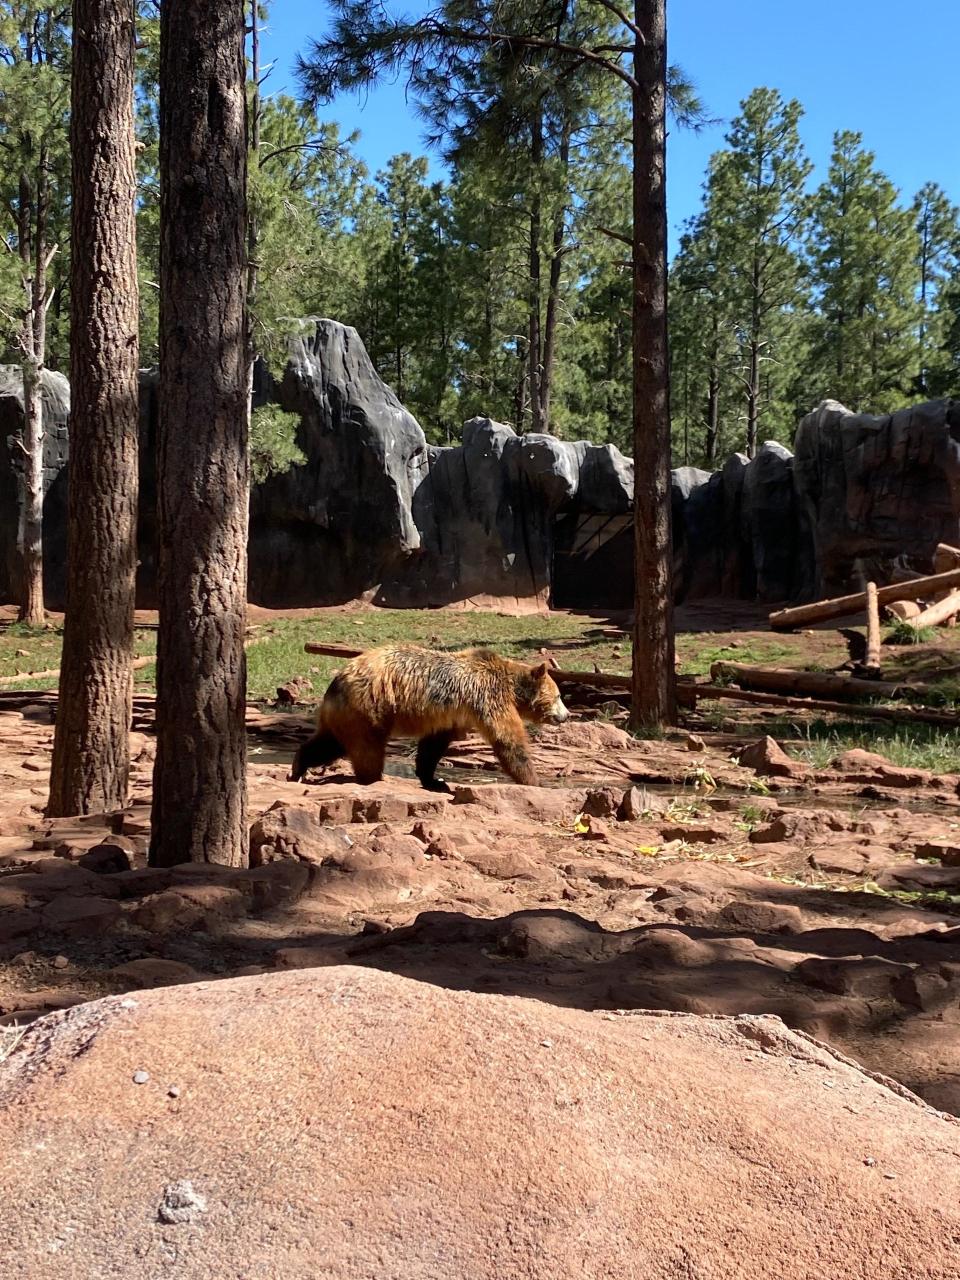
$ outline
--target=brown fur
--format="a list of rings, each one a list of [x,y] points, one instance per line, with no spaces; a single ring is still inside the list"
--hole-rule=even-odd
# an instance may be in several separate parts
[[[529,745],[522,721],[540,723],[565,719],[567,713],[545,663],[533,667],[501,657],[485,648],[446,653],[405,645],[391,645],[367,652],[350,661],[329,685],[317,717],[317,733],[299,749],[291,767],[290,780],[299,780],[309,768],[325,766],[348,755],[358,781],[365,784],[381,779],[387,743],[391,737],[418,738],[417,775],[427,789],[436,788],[435,768],[452,741],[476,731],[490,744],[501,766],[515,781],[528,785],[539,785],[529,757]]]

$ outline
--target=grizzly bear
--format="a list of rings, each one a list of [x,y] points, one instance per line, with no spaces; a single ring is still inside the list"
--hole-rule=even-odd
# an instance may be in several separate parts
[[[417,738],[416,775],[426,790],[446,789],[435,777],[436,767],[452,742],[475,730],[491,745],[501,767],[519,784],[540,785],[530,761],[523,721],[560,723],[569,717],[546,663],[531,666],[506,659],[485,648],[443,653],[410,645],[393,645],[371,650],[351,660],[329,685],[318,713],[316,733],[299,748],[288,778],[297,782],[309,768],[326,766],[347,755],[359,783],[369,784],[382,779],[387,742],[390,737]]]

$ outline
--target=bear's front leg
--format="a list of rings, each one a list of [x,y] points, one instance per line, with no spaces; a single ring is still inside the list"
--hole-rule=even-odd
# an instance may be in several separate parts
[[[539,786],[540,782],[530,760],[528,740],[519,716],[515,716],[511,721],[506,724],[497,726],[488,739],[498,761],[506,773],[518,784],[532,786]]]

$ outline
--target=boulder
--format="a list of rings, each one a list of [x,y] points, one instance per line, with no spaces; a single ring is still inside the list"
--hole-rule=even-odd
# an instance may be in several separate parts
[[[0,1067],[0,1192],[4,1205],[3,1273],[19,1280],[102,1275],[151,1280],[172,1267],[180,1280],[248,1275],[351,1280],[360,1275],[456,1280],[561,1280],[576,1274],[668,1280],[692,1275],[768,1280],[773,1260],[781,1280],[850,1275],[898,1280],[954,1274],[960,1219],[960,1129],[910,1095],[862,1071],[771,1017],[619,1016],[448,990],[374,971],[333,967],[192,984],[113,997],[48,1016],[31,1027]]]

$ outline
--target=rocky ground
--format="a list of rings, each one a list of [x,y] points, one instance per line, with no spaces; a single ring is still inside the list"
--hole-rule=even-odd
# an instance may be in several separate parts
[[[958,1280],[960,1133],[957,1124],[772,1019],[592,1012],[531,1000],[504,1000],[354,967],[335,966],[117,996],[52,1015],[27,1030],[16,1053],[0,1066],[0,1194],[4,1207],[0,1268],[6,1280],[122,1279],[377,1280],[413,1277],[438,1280],[566,1280],[577,1275],[615,1280],[827,1280]],[[556,947],[499,950],[491,933],[487,966],[506,973],[555,966]],[[588,959],[572,931],[574,964],[601,964],[602,945]]]
[[[252,869],[240,871],[207,866],[162,870],[146,868],[153,744],[148,707],[135,723],[132,804],[124,812],[93,820],[48,821],[42,815],[53,730],[49,700],[0,713],[0,1017],[0,1056],[37,1015],[111,993],[283,969],[349,964],[385,969],[445,987],[533,997],[549,1005],[590,1010],[648,1009],[715,1014],[774,1014],[877,1072],[901,1082],[939,1109],[960,1115],[960,779],[897,767],[865,751],[846,752],[821,771],[791,760],[774,744],[726,732],[640,743],[610,721],[581,718],[539,733],[534,754],[546,787],[531,790],[506,783],[482,744],[464,743],[445,768],[448,794],[426,794],[410,776],[410,756],[394,753],[384,782],[362,789],[344,772],[296,785],[283,780],[301,719],[250,711]]]

